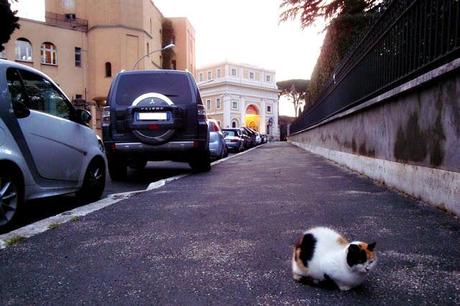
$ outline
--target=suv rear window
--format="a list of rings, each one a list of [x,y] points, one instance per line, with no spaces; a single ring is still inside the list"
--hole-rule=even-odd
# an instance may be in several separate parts
[[[193,103],[189,81],[186,75],[180,74],[171,74],[161,73],[149,74],[143,73],[141,74],[125,75],[120,77],[116,91],[117,93],[115,101],[117,105],[131,105],[134,100],[142,94],[154,92],[162,94],[168,97],[176,104],[180,105]]]

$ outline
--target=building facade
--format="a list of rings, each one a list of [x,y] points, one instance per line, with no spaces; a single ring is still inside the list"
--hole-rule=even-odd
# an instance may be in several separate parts
[[[279,139],[278,114],[279,110],[278,106],[278,91],[276,83],[276,76],[275,71],[264,69],[249,65],[224,62],[220,64],[199,68],[196,73],[196,78],[200,91],[202,99],[209,117],[217,120],[222,128],[250,127],[264,134],[272,136],[272,139]]]
[[[162,56],[163,36],[162,29],[165,18],[151,0],[45,0],[45,22],[20,18],[21,28],[13,33],[9,42],[5,46],[5,51],[0,53],[0,57],[26,64],[44,72],[57,82],[72,101],[83,101],[88,104],[93,113],[93,128],[101,127],[98,121],[100,108],[105,102],[112,79],[119,71],[138,69],[159,69],[163,67],[173,67],[179,70],[189,70],[195,67],[194,30],[186,18],[173,18],[173,37],[178,38],[179,43],[174,49],[174,56],[167,59],[172,63],[163,63]],[[143,56],[150,53],[150,55],[138,61]],[[184,36],[185,42],[181,43]]]

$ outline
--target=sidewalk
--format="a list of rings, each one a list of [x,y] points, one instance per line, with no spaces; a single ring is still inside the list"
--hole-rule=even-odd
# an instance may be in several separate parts
[[[271,143],[218,164],[207,174],[190,175],[156,190],[136,195],[129,199],[0,251],[0,305],[26,304],[31,305],[101,304],[120,305],[196,305],[287,304],[330,305],[460,305],[460,221],[452,216],[376,185],[372,181],[286,143]],[[296,283],[291,278],[290,263],[291,247],[304,229],[317,225],[331,226],[352,240],[377,241],[378,268],[362,286],[348,292],[322,289]]]

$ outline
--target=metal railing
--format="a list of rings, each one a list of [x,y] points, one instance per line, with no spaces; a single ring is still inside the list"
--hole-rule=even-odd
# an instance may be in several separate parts
[[[87,32],[88,30],[88,21],[84,19],[77,18],[74,14],[65,14],[67,15],[53,13],[51,12],[46,12],[45,15],[45,19],[47,24],[61,27],[62,28],[66,28],[82,32]]]
[[[306,129],[338,113],[364,102],[428,71],[447,63],[460,56],[460,0],[394,0],[389,5],[362,40],[353,48],[335,70],[329,82],[325,85],[313,107],[293,122],[290,129],[291,133],[296,133]]]

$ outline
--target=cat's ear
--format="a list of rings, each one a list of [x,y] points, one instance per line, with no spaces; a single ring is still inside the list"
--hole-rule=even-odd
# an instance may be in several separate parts
[[[376,242],[374,242],[369,244],[368,245],[368,249],[369,251],[373,251],[376,245]]]

